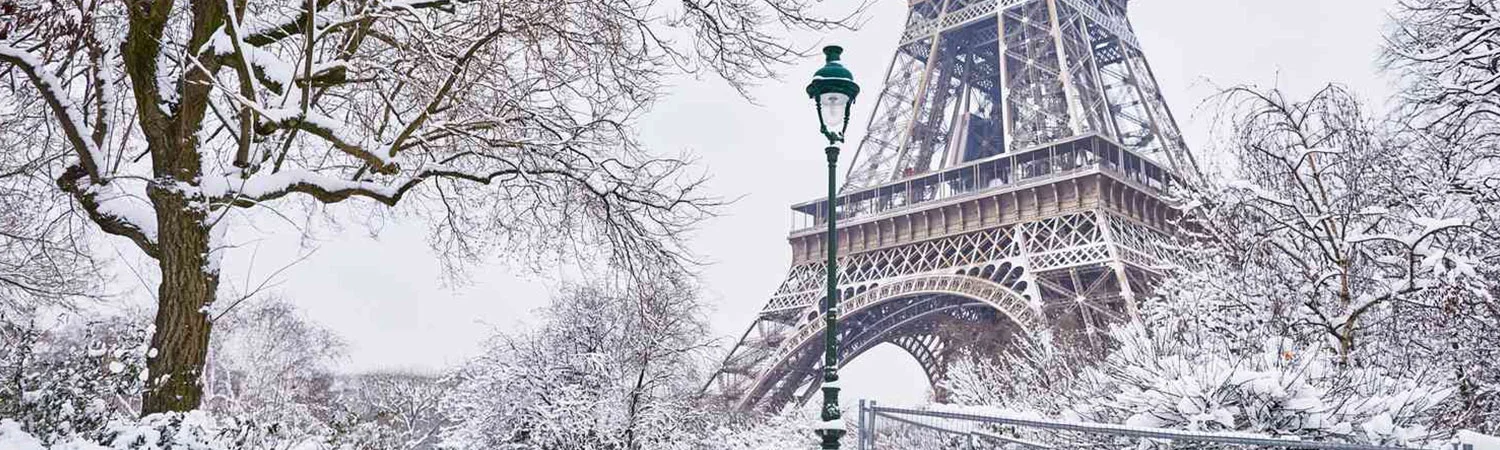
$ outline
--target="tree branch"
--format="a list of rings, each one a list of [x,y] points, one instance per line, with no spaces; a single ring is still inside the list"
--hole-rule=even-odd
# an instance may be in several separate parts
[[[56,181],[59,188],[68,193],[82,206],[88,217],[106,233],[127,238],[134,242],[142,251],[152,258],[158,258],[158,249],[155,240],[155,223],[147,224],[136,224],[130,218],[105,212],[97,191],[91,185],[81,184],[86,175],[83,168],[77,164],[68,167]]]
[[[28,52],[6,45],[0,45],[0,61],[9,63],[19,68],[26,74],[58,120],[68,141],[79,157],[79,167],[92,183],[103,184],[96,157],[97,147],[90,137],[90,133],[84,118],[84,113],[65,97],[65,87],[60,80],[47,71],[40,60]]]

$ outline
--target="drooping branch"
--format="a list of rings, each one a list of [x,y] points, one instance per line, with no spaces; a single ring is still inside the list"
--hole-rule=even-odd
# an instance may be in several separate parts
[[[66,95],[65,85],[48,71],[40,60],[26,51],[7,45],[0,44],[0,62],[6,62],[18,68],[27,75],[58,121],[68,141],[78,157],[82,175],[88,177],[95,184],[103,184],[98,159],[98,147],[92,139],[83,110],[76,106]]]
[[[101,186],[85,180],[86,175],[82,166],[74,165],[68,167],[57,180],[58,187],[72,196],[79,204],[87,215],[104,232],[129,239],[150,257],[156,258],[158,254],[155,218],[149,216],[151,210],[143,208],[113,210],[107,207],[106,203],[123,201],[118,198],[101,198]]]

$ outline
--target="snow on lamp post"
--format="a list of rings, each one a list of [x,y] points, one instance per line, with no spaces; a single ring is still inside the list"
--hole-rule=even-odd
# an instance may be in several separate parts
[[[825,149],[828,170],[827,225],[827,290],[825,300],[825,343],[824,376],[822,385],[823,401],[821,421],[814,431],[822,438],[821,449],[840,449],[839,441],[845,433],[838,400],[839,385],[837,372],[838,360],[837,321],[838,314],[837,265],[837,247],[836,172],[839,149],[838,144],[844,141],[849,118],[849,108],[854,102],[860,89],[853,79],[852,73],[841,64],[840,57],[843,50],[840,46],[828,46],[823,49],[826,59],[825,65],[816,72],[806,91],[816,104],[822,132],[830,143]]]

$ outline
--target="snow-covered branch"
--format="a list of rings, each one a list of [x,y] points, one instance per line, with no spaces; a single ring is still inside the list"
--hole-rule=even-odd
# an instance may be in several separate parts
[[[25,73],[55,115],[69,142],[78,155],[79,164],[86,175],[95,185],[104,183],[99,166],[99,146],[85,118],[86,114],[69,96],[65,84],[54,75],[39,58],[26,51],[0,42],[0,62],[8,63]]]
[[[83,168],[75,165],[70,167],[57,179],[57,185],[75,199],[87,215],[104,232],[129,239],[148,256],[156,257],[158,253],[157,244],[157,219],[149,201],[143,192],[133,194],[125,193],[121,188],[121,182],[102,184],[91,183],[87,178]]]
[[[1493,144],[1500,118],[1500,70],[1492,63],[1500,53],[1500,6],[1492,2],[1468,0],[1402,0],[1393,11],[1394,25],[1388,34],[1383,63],[1403,79],[1406,85],[1399,99],[1406,109],[1403,113],[1411,126],[1429,130],[1437,135],[1453,139],[1481,140]]]

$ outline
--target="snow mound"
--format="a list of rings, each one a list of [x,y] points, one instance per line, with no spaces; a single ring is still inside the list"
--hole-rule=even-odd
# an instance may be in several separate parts
[[[1500,450],[1500,437],[1491,436],[1480,434],[1472,431],[1464,430],[1458,432],[1456,438],[1460,443],[1465,444],[1472,445],[1472,450]]]
[[[20,424],[10,419],[0,419],[0,450],[49,450],[40,440],[22,430]],[[71,440],[50,447],[50,450],[111,450],[109,448],[86,442]]]

